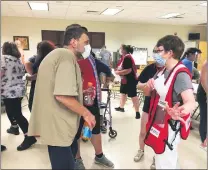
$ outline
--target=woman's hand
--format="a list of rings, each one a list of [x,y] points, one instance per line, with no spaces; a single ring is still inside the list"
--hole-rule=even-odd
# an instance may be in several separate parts
[[[185,123],[184,119],[181,118],[187,114],[183,112],[184,108],[183,107],[179,107],[180,103],[179,102],[177,103],[172,107],[174,108],[170,108],[167,104],[166,109],[167,113],[170,115],[173,120],[179,120],[184,123]]]
[[[154,89],[154,83],[155,81],[152,77],[151,80],[150,78],[146,84],[151,91]]]
[[[154,79],[149,79],[148,82],[142,85],[142,89],[141,89],[143,92],[145,96],[150,96],[152,91],[154,88]]]

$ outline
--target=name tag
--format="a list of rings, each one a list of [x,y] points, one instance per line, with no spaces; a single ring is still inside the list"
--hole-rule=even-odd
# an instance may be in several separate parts
[[[159,100],[158,105],[164,109],[166,108],[168,102],[161,100]]]
[[[185,124],[186,132],[190,126],[191,121],[191,117],[190,117],[185,121]]]
[[[158,138],[160,133],[160,131],[153,127],[151,127],[150,133],[156,137]]]

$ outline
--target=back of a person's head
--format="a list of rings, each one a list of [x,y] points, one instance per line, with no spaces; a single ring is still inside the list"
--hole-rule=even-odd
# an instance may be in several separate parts
[[[18,48],[21,48],[21,41],[19,40],[15,40],[15,44],[16,44]]]
[[[188,57],[193,54],[198,55],[196,54],[201,54],[202,53],[200,49],[193,47],[195,48],[188,48],[184,54],[184,57]]]
[[[133,47],[130,45],[123,45],[123,50],[126,51],[127,54],[133,54]]]
[[[177,36],[172,35],[168,35],[162,38],[157,42],[156,47],[164,46],[163,47],[165,52],[172,51],[174,55],[173,57],[176,59],[180,59],[184,51],[185,46],[182,40]]]
[[[21,54],[18,49],[17,45],[13,42],[5,42],[3,45],[2,50],[2,54],[4,55],[8,55],[18,58],[22,57],[21,56]]]
[[[49,53],[55,49],[55,45],[51,42],[49,41],[43,41],[39,43],[38,46],[38,54],[40,58],[45,58]]]
[[[74,39],[78,40],[83,34],[84,34],[88,35],[88,31],[87,33],[86,28],[81,26],[82,25],[77,24],[73,24],[68,26],[67,27],[65,31],[64,38],[64,43],[63,41],[64,46],[68,46],[71,40]]]

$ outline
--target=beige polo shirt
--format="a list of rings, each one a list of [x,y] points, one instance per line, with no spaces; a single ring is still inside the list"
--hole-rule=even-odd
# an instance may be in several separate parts
[[[40,135],[40,139],[42,144],[54,146],[70,146],[76,134],[78,128],[80,116],[67,108],[62,104],[56,100],[55,95],[75,96],[78,101],[82,104],[83,100],[82,87],[82,82],[80,69],[78,64],[74,55],[69,49],[60,48],[55,50],[48,54],[39,67],[33,103],[32,111],[29,124],[29,129],[28,133],[30,136],[35,135]]]

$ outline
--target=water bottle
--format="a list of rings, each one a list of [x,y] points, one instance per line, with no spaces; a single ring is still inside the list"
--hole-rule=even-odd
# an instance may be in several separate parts
[[[90,139],[92,136],[92,132],[89,127],[87,123],[86,122],[84,123],[83,132],[82,139],[86,141]]]
[[[85,91],[84,89],[83,95],[84,99],[84,105],[87,106],[92,106],[94,104],[95,92],[95,87],[92,86],[94,85],[90,82],[88,82],[88,87]]]

